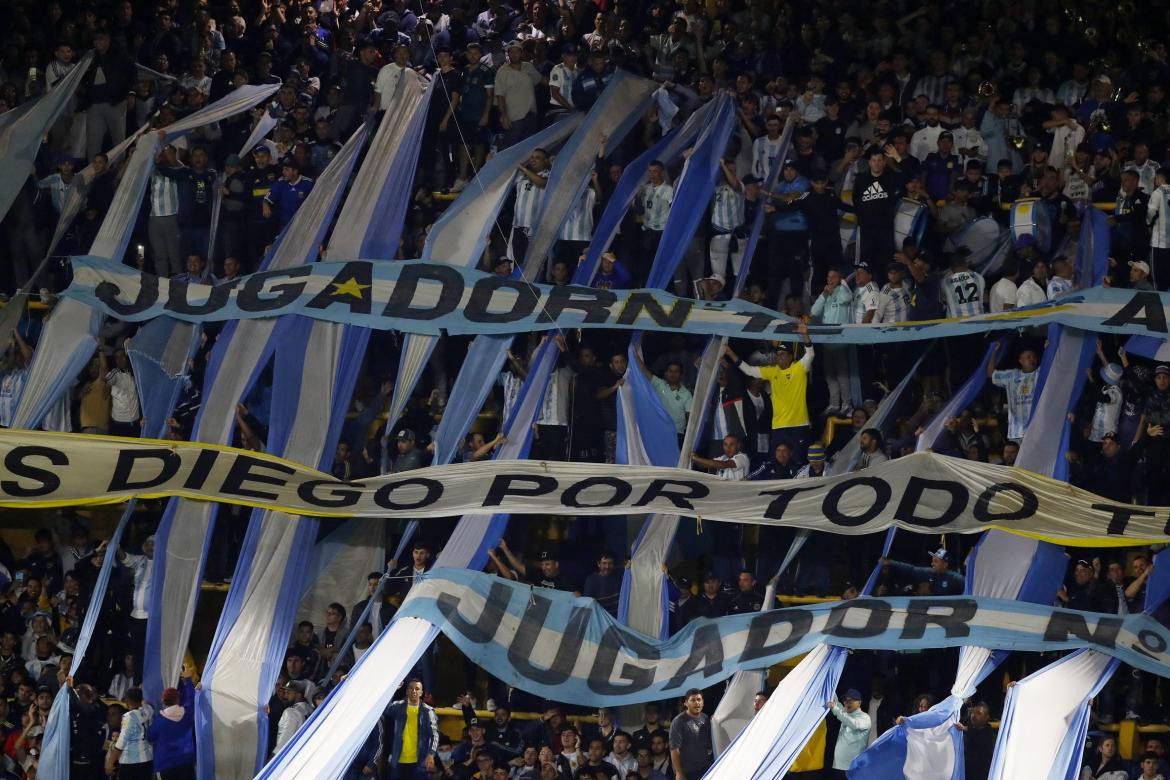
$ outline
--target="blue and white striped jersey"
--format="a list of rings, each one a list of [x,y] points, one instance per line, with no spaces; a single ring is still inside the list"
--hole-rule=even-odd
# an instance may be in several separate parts
[[[906,285],[895,288],[887,283],[881,290],[879,297],[879,309],[874,321],[887,323],[904,322],[909,320],[910,300],[910,292]]]
[[[660,231],[664,230],[673,200],[674,191],[672,185],[665,183],[656,186],[648,183],[643,188],[641,195],[643,207],[643,227],[649,230]]]
[[[178,214],[179,204],[177,181],[162,175],[156,172],[151,175],[150,184],[150,216],[174,216]]]
[[[544,189],[535,185],[529,178],[522,173],[518,173],[516,179],[513,227],[520,228],[532,228],[535,224],[541,205]],[[548,179],[549,171],[542,171],[539,175],[544,178]]]
[[[970,270],[965,270],[948,274],[943,283],[943,289],[947,310],[948,317],[958,318],[981,314],[985,311],[983,301],[985,286],[985,281],[981,274]]]
[[[716,233],[730,233],[744,223],[745,201],[742,192],[738,192],[728,184],[724,183],[715,188],[712,201],[711,225]]]
[[[1150,238],[1150,247],[1162,249],[1170,248],[1170,185],[1163,185],[1154,189],[1149,199],[1147,219],[1151,231]]]
[[[566,241],[591,241],[594,225],[594,219],[593,215],[596,197],[595,192],[592,187],[587,187],[581,197],[572,209],[562,227],[559,239]]]
[[[753,141],[752,154],[752,174],[763,180],[767,180],[772,159],[780,153],[781,138],[774,140],[765,135]]]

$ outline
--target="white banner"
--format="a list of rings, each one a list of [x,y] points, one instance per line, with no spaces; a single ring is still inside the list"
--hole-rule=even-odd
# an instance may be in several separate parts
[[[436,467],[348,482],[281,458],[227,447],[195,443],[8,430],[0,432],[0,506],[18,508],[111,504],[135,497],[179,496],[200,500],[240,504],[310,516],[423,518],[478,513],[609,515],[669,513],[720,521],[791,526],[851,535],[869,534],[893,525],[923,533],[975,533],[992,528],[1081,546],[1124,545],[1170,541],[1167,525],[1170,508],[1119,504],[1029,471],[922,452],[856,473],[816,479],[732,482],[704,473],[671,468],[625,467],[618,471],[604,464],[498,460]]]

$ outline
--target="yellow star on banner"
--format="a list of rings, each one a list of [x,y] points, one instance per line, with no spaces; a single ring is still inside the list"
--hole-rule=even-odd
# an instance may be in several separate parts
[[[363,290],[371,287],[371,285],[360,284],[356,278],[351,278],[342,283],[331,283],[335,289],[331,295],[336,296],[347,295],[351,295],[359,300],[363,298]]]

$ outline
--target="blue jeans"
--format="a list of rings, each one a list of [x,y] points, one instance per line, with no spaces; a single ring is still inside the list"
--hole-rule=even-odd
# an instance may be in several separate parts
[[[392,768],[391,775],[392,780],[428,780],[428,773],[423,762],[412,764],[404,764],[400,763]]]

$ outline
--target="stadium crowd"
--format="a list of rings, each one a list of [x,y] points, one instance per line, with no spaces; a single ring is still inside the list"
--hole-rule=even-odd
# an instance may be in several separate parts
[[[0,60],[0,121],[56,84],[90,48],[96,56],[73,103],[48,135],[29,179],[0,225],[7,259],[0,282],[10,293],[30,281],[46,305],[69,282],[68,255],[86,253],[112,203],[122,167],[105,153],[137,130],[158,130],[245,84],[280,84],[271,103],[192,133],[161,151],[124,263],[158,275],[218,285],[253,271],[342,144],[410,68],[436,80],[398,260],[417,257],[429,227],[489,157],[571,112],[588,110],[618,68],[659,81],[679,125],[721,91],[734,94],[738,120],[707,215],[680,261],[671,286],[678,295],[727,298],[750,260],[741,296],[808,322],[840,325],[960,317],[1041,303],[1079,288],[1073,260],[1084,210],[1103,208],[1110,224],[1109,286],[1170,289],[1170,70],[1162,9],[986,2],[982,4],[710,1],[546,0],[353,0],[143,3],[3,0]],[[158,505],[137,514],[124,549],[110,550],[74,512],[38,529],[32,547],[0,543],[0,699],[1,777],[34,778],[47,711],[59,686],[71,681],[73,777],[193,777],[192,671],[155,706],[142,702],[140,673]],[[945,426],[933,450],[973,461],[1013,464],[1028,425],[1045,333],[1023,329],[985,364],[982,336],[882,347],[733,341],[725,354],[695,465],[731,480],[818,477],[849,438],[861,437],[860,469],[913,452],[918,432],[972,373],[988,371],[989,388]],[[583,728],[566,719],[581,708],[533,699],[467,666],[463,674],[437,674],[432,648],[368,741],[348,775],[513,780],[692,780],[710,763],[709,715],[721,695],[720,686],[646,708],[641,722],[623,723],[605,709]],[[716,523],[683,526],[671,575],[671,630],[696,619],[760,610],[766,583],[784,594],[853,597],[878,557],[879,539],[813,533],[789,571],[775,575],[792,530]],[[1114,501],[1170,506],[1170,366],[1126,352],[1123,341],[1103,335],[1076,410],[1068,455],[1074,483]],[[618,391],[629,371],[645,372],[681,435],[688,423],[701,340],[648,335],[643,360],[627,365],[628,333],[594,331],[553,335],[562,354],[535,430],[533,458],[614,463]],[[332,472],[343,479],[422,468],[469,338],[445,336],[403,419],[385,421],[402,335],[375,332]],[[426,522],[406,561],[389,562],[389,585],[363,625],[351,625],[367,605],[334,603],[319,620],[298,625],[269,708],[272,749],[285,743],[391,619],[415,576],[429,568],[455,521]],[[618,519],[514,517],[489,566],[498,575],[584,595],[614,612],[631,540]],[[853,653],[833,703],[827,766],[837,772],[899,716],[922,710],[949,692],[955,651]],[[139,435],[142,412],[124,344],[133,327],[109,321],[92,363],[45,427],[93,434]],[[644,282],[673,201],[682,159],[656,162],[602,262],[595,286],[630,289]],[[1068,578],[1053,602],[1097,612],[1141,611],[1153,550],[1070,548]],[[664,133],[660,101],[623,141],[601,147],[592,183],[561,232],[541,281],[566,284],[624,167]],[[879,580],[878,593],[956,594],[971,540],[901,534]],[[556,149],[536,149],[517,173],[514,196],[501,213],[480,270],[506,274],[522,262]],[[973,220],[989,216],[1006,229],[1010,204],[1031,196],[1050,218],[1051,246],[1020,234],[995,272],[983,273],[953,241]],[[1124,719],[1167,723],[1170,698],[1162,681],[1124,668],[1104,690],[1093,712],[1099,727]],[[1005,681],[993,676],[964,711],[967,777],[986,778]],[[32,312],[7,339],[0,379],[0,425],[9,426],[42,328]],[[1162,740],[1151,737],[1138,763],[1125,762],[1107,731],[1086,752],[1084,778],[1165,777]],[[230,581],[248,513],[222,505],[206,577]],[[504,420],[542,335],[517,336],[487,411]],[[238,409],[236,445],[264,449],[272,378],[268,371]],[[170,438],[189,439],[216,330],[210,327],[168,428]],[[36,276],[73,180],[87,164],[97,174],[47,269]],[[96,643],[81,670],[70,668],[80,622],[96,595],[103,596]],[[917,365],[917,375],[888,430],[867,425],[877,402]],[[504,441],[496,428],[476,426],[458,459],[484,460]],[[464,710],[464,739],[441,736],[433,707],[443,701]],[[896,241],[894,224],[902,210],[926,215],[922,236]],[[1045,665],[1043,656],[1015,653],[1003,668],[1011,680]],[[750,224],[762,207],[766,226],[753,258],[742,257]],[[118,558],[108,594],[94,594],[96,572],[107,554]],[[253,149],[240,148],[265,114],[277,121]],[[798,124],[788,159],[775,158],[789,117]],[[541,713],[525,726],[512,711]],[[371,595],[384,572],[369,573]]]

